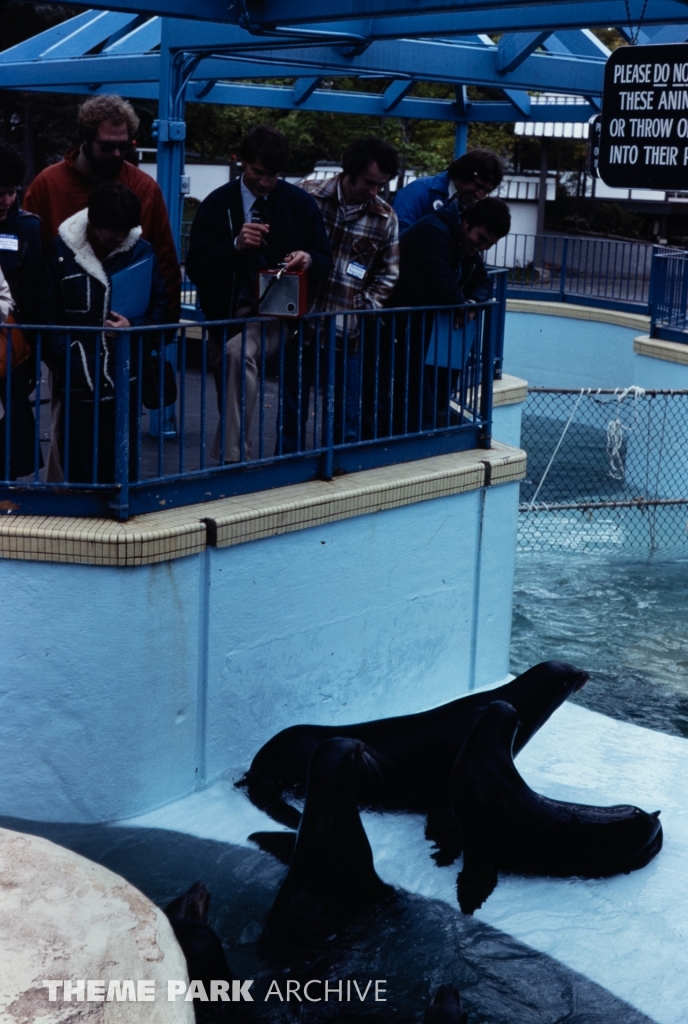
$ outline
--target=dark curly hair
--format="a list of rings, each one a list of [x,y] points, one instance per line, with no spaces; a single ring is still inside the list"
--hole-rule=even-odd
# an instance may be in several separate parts
[[[141,217],[141,204],[139,198],[127,187],[117,182],[109,181],[96,186],[91,192],[88,199],[88,218],[91,226],[98,229],[103,228],[115,231],[128,231],[140,225]]]
[[[504,173],[504,166],[500,157],[491,151],[482,149],[472,149],[452,162],[448,169],[451,180],[467,183],[472,181],[476,177],[495,188],[501,183]]]
[[[399,156],[395,147],[380,138],[374,137],[363,137],[353,140],[347,147],[342,158],[342,164],[343,172],[351,181],[355,181],[367,168],[371,163],[376,162],[382,174],[387,174],[392,178],[397,177],[399,166]]]

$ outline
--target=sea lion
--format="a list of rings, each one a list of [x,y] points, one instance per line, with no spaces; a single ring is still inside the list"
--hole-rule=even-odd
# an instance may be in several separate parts
[[[462,1007],[459,990],[452,984],[443,984],[438,989],[424,1016],[423,1024],[468,1024],[468,1016]]]
[[[222,943],[217,935],[207,922],[211,894],[203,882],[198,881],[190,889],[167,906],[165,910],[186,960],[190,981],[202,982],[206,995],[210,998],[212,981],[227,981],[230,988],[234,977],[228,966]],[[237,1014],[224,1001],[204,1002],[194,999],[193,1004],[197,1024],[219,1024],[229,1019],[238,1020],[243,1013]]]
[[[294,845],[289,871],[280,888],[268,918],[268,927],[272,933],[277,929],[291,934],[295,927],[317,932],[349,920],[391,896],[395,890],[380,879],[375,870],[372,851],[359,814],[354,781],[357,769],[368,757],[364,743],[349,738],[332,738],[318,745],[314,751],[309,765],[304,810]],[[275,834],[256,833],[249,837],[271,852],[276,852],[264,838]]]
[[[535,666],[509,683],[493,690],[467,694],[451,702],[421,713],[344,726],[296,725],[283,730],[267,742],[255,755],[249,770],[237,785],[246,787],[251,801],[279,822],[293,829],[298,827],[301,813],[285,799],[285,795],[303,796],[310,757],[317,745],[327,738],[337,736],[360,740],[375,751],[380,772],[357,778],[357,794],[360,807],[410,811],[428,815],[426,836],[438,846],[437,864],[451,864],[461,852],[461,838],[450,809],[450,776],[453,763],[476,718],[493,700],[505,700],[518,709],[520,723],[514,749],[518,752],[561,704],[589,679],[587,672],[561,662],[549,661]]]
[[[510,704],[500,701],[492,703],[477,721],[456,760],[452,774],[452,806],[464,839],[464,867],[458,877],[457,894],[462,912],[471,914],[482,905],[497,885],[499,869],[515,873],[562,877],[605,877],[642,868],[660,851],[663,839],[658,811],[651,814],[629,805],[605,807],[581,805],[549,799],[533,792],[519,774],[513,762],[513,750],[519,727],[519,714]]]

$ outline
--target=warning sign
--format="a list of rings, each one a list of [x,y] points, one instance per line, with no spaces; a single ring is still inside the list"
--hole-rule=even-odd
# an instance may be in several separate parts
[[[688,190],[688,44],[619,47],[610,57],[605,69],[599,160],[599,175],[608,186],[672,190]]]

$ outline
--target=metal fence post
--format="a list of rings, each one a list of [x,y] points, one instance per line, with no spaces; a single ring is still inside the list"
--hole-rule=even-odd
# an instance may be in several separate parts
[[[120,520],[128,519],[129,509],[130,415],[130,376],[131,354],[131,334],[126,331],[118,335],[117,342],[116,374],[115,381],[115,483],[118,488],[118,497],[111,505]]]
[[[329,315],[327,322],[326,350],[327,354],[327,381],[323,397],[325,430],[324,445],[325,451],[323,455],[321,477],[325,480],[332,480],[334,469],[333,463],[335,402],[335,373],[336,351],[336,319],[335,315]]]
[[[481,381],[480,388],[480,413],[481,427],[478,442],[480,448],[490,449],[491,443],[494,367],[495,361],[496,335],[498,324],[498,303],[493,299],[484,309],[483,317]]]
[[[506,308],[508,272],[505,268],[492,273],[495,284],[495,296],[496,306],[493,317],[495,337],[494,358],[494,379],[502,380]]]
[[[650,336],[654,338],[658,316],[658,296],[662,294],[663,289],[661,280],[662,272],[666,269],[661,254],[662,248],[654,244],[652,250],[652,254],[648,302],[651,322],[650,327]]]
[[[565,236],[563,239],[560,279],[559,299],[562,304],[565,300],[566,280],[567,269],[568,247],[569,238]]]

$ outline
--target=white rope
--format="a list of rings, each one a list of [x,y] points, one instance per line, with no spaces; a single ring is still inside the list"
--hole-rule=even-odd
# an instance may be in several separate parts
[[[645,395],[645,389],[634,385],[620,391],[617,397],[617,403],[622,403],[630,394],[634,398],[634,425],[630,426],[623,424],[619,417],[609,422],[607,426],[607,434],[606,449],[610,464],[609,475],[617,481],[623,481],[625,477],[625,463],[622,452],[625,433],[633,431],[638,422],[638,399]]]
[[[530,504],[530,510],[532,510],[550,469],[573,419],[579,404],[586,390],[582,388],[575,405],[564,427],[563,431],[546,468]]]

